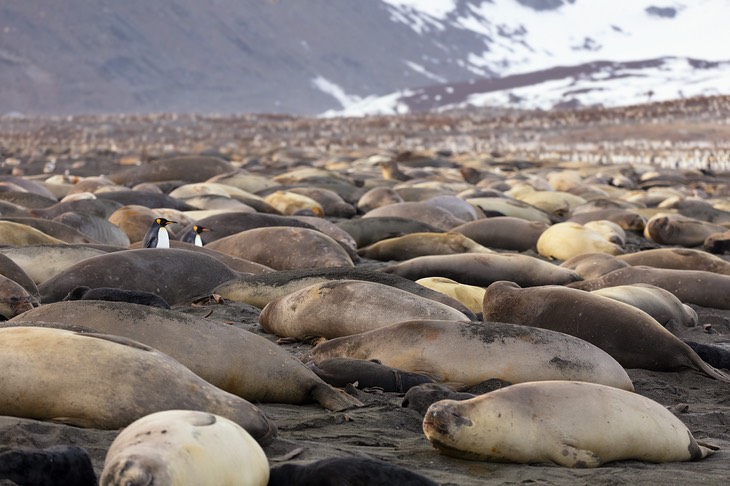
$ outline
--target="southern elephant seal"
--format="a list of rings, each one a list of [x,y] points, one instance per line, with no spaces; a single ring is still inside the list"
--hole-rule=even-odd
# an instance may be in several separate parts
[[[617,255],[623,253],[622,247],[609,241],[599,233],[578,223],[565,222],[552,225],[543,232],[537,242],[537,251],[542,257],[566,260],[575,256],[587,253],[606,253],[612,255]]]
[[[166,309],[171,309],[170,305],[161,297],[154,293],[136,290],[129,290],[104,287],[91,289],[91,288],[84,286],[75,287],[63,300],[65,301],[76,300],[96,300],[125,302],[151,306]]]
[[[386,186],[377,186],[367,191],[361,196],[356,205],[361,212],[367,212],[379,207],[390,204],[401,203],[405,200],[393,188]]]
[[[633,266],[648,266],[656,268],[662,268],[684,270],[691,270],[706,271],[726,275],[730,275],[730,262],[716,256],[700,250],[685,248],[661,248],[657,249],[650,249],[628,254],[618,256],[618,258]]]
[[[56,445],[43,449],[29,449],[25,448],[8,450],[0,454],[0,479],[11,480],[13,484],[24,485],[85,486],[98,486],[97,480],[88,451],[82,447],[74,445]]]
[[[499,216],[474,221],[455,227],[450,231],[462,234],[482,245],[489,248],[495,248],[520,252],[531,250],[536,252],[536,245],[540,235],[551,225],[541,221],[531,221],[521,218],[510,216]]]
[[[329,267],[272,272],[267,274],[244,276],[226,282],[213,289],[212,293],[233,301],[243,302],[262,308],[272,301],[314,284],[334,280],[360,280],[379,283],[403,290],[450,306],[458,310],[471,320],[476,320],[475,314],[460,302],[439,292],[434,291],[403,277],[360,268],[334,267]]]
[[[10,245],[19,247],[33,245],[63,245],[65,242],[57,238],[50,236],[43,232],[28,225],[8,221],[0,220],[0,245]]]
[[[266,486],[269,478],[269,463],[263,450],[247,431],[234,422],[223,417],[202,411],[180,410],[168,410],[151,414],[137,420],[124,429],[115,439],[108,450],[100,480],[100,486],[147,484],[172,485],[192,484],[201,485],[219,485]]]
[[[424,415],[432,403],[442,400],[458,400],[458,401],[470,399],[478,396],[472,393],[455,391],[446,385],[438,383],[426,383],[413,387],[407,391],[401,404],[402,407],[416,410],[420,415]]]
[[[634,211],[627,209],[611,208],[590,211],[573,214],[568,221],[580,224],[584,224],[591,221],[606,220],[611,221],[617,224],[626,231],[636,231],[640,232],[644,230],[647,221],[646,218]]]
[[[78,244],[99,243],[99,242],[68,225],[58,221],[26,217],[3,217],[2,220],[30,226],[52,237],[69,244]]]
[[[523,288],[512,282],[497,282],[487,288],[484,299],[483,312],[485,321],[497,321],[553,330],[583,339],[605,351],[626,368],[639,368],[657,371],[670,371],[693,368],[719,380],[730,382],[730,376],[710,366],[699,358],[695,352],[645,312],[631,305],[587,292],[561,286],[548,286]]]
[[[630,390],[634,390],[631,381],[623,368],[608,354],[587,342],[569,335],[548,330],[510,324],[452,321],[421,320],[404,322],[356,335],[333,339],[318,345],[303,356],[302,360],[318,362],[327,358],[340,357],[380,361],[383,365],[425,374],[437,381],[455,386],[472,386],[492,378],[498,378],[513,383],[560,379],[595,382]]]
[[[597,220],[585,223],[583,226],[596,232],[610,242],[622,247],[625,245],[627,237],[625,230],[621,226],[614,222],[607,220]]]
[[[644,231],[644,236],[648,239],[660,244],[667,245],[676,245],[688,247],[703,245],[706,238],[713,234],[727,230],[725,227],[676,214],[668,214],[660,213],[650,218],[647,222]]]
[[[648,284],[634,284],[604,288],[592,291],[594,294],[613,299],[636,307],[647,313],[663,326],[668,327],[674,323],[685,327],[695,327],[698,323],[698,316],[696,311],[682,302],[672,293],[659,287]]]
[[[94,256],[104,255],[108,252],[99,249],[78,245],[54,245],[44,244],[19,247],[0,248],[0,252],[12,260],[37,284],[41,283],[71,266]]]
[[[0,248],[0,275],[13,280],[26,290],[34,299],[33,304],[35,305],[39,303],[40,297],[36,284],[30,276],[12,259],[4,254]]]
[[[579,276],[573,271],[531,256],[519,254],[502,254],[466,253],[468,254],[430,256],[418,257],[379,269],[382,272],[398,275],[415,281],[421,278],[437,276],[451,279],[464,284],[485,287],[496,281],[503,280],[514,281],[524,286],[547,285],[552,284],[561,285],[580,280]]]
[[[82,334],[58,329],[27,327],[0,328],[1,362],[4,371],[4,393],[0,399],[0,413],[5,415],[55,421],[82,427],[102,429],[115,429],[126,426],[145,415],[162,410],[181,409],[206,411],[227,417],[242,426],[260,443],[268,443],[276,436],[276,428],[259,409],[247,401],[213,386],[170,357],[145,345],[123,337],[98,334]]]
[[[496,217],[503,216],[516,217],[530,221],[538,221],[549,225],[553,222],[550,216],[545,212],[535,207],[520,201],[503,197],[476,197],[474,198],[467,198],[466,201],[482,210],[487,217]]]
[[[110,287],[151,292],[159,295],[171,305],[186,303],[194,298],[212,290],[215,286],[241,275],[215,258],[198,252],[179,249],[157,249],[151,248],[119,251],[89,258],[69,267],[40,284],[39,289],[42,303],[56,302],[61,300],[77,286],[99,287]]]
[[[409,292],[378,283],[359,280],[336,280],[311,285],[268,303],[260,313],[259,323],[264,330],[274,335],[306,341],[322,338],[328,339],[362,333],[395,323],[419,319],[458,320],[464,317],[462,313],[447,305],[415,295]]]
[[[116,184],[130,187],[141,183],[178,180],[188,182],[202,182],[216,176],[233,172],[235,169],[233,165],[221,158],[212,156],[189,155],[156,160],[138,167],[129,168],[111,174],[107,177]]]
[[[405,202],[392,204],[375,208],[363,215],[364,219],[376,217],[399,217],[418,221],[434,227],[442,231],[448,231],[466,222],[447,210],[424,202],[413,202],[407,201]]]
[[[325,459],[308,464],[297,464],[289,463],[273,467],[270,471],[269,486],[313,485],[326,486],[355,485],[383,485],[390,484],[402,486],[438,486],[435,482],[419,474],[402,467],[384,461],[362,457],[339,457]]]
[[[441,453],[467,459],[500,462],[532,463],[551,462],[568,467],[597,467],[607,462],[632,459],[656,463],[697,460],[707,457],[713,450],[698,443],[684,424],[662,405],[640,395],[600,384],[560,381],[516,384],[466,401],[446,400],[434,403],[427,412],[423,422],[424,434]]]
[[[726,298],[730,290],[730,276],[705,271],[662,269],[645,266],[631,266],[613,271],[589,280],[567,284],[568,287],[590,291],[613,286],[641,283],[651,284],[668,290],[684,303],[688,303],[710,308],[723,309],[730,309],[730,301]]]
[[[432,233],[441,232],[441,230],[422,222],[410,219],[398,217],[372,217],[368,218],[360,218],[342,221],[335,224],[348,233],[355,241],[358,248],[364,247],[385,239],[401,236],[413,233],[421,233],[428,232]]]
[[[34,308],[34,304],[38,306],[38,299],[32,295],[23,287],[13,280],[0,274],[0,315],[7,319],[14,317]]]
[[[324,383],[291,354],[261,336],[213,320],[197,318],[173,311],[128,303],[97,301],[69,301],[43,305],[32,313],[10,321],[7,325],[62,327],[83,326],[93,332],[123,336],[153,347],[177,360],[197,375],[221,389],[252,402],[305,403],[316,401],[329,410],[339,410],[359,405],[358,401]]]
[[[360,389],[377,387],[386,392],[405,393],[412,387],[427,383],[434,383],[431,378],[423,374],[405,371],[390,367],[374,361],[344,358],[329,358],[316,363],[312,362],[307,363],[307,367],[328,384],[339,387],[344,387],[350,384],[355,384]]]
[[[585,280],[599,277],[612,271],[630,266],[629,264],[615,256],[605,253],[584,253],[570,258],[560,264],[561,267],[573,270]]]
[[[79,214],[68,212],[57,216],[52,220],[66,225],[74,229],[87,236],[95,242],[115,246],[126,247],[131,243],[126,233],[106,219],[98,216],[86,214]]]
[[[413,233],[406,235],[382,240],[358,250],[358,255],[365,258],[385,261],[396,260],[401,261],[422,256],[435,255],[446,255],[466,253],[494,253],[493,251],[483,246],[460,233]]]
[[[354,267],[353,262],[345,250],[332,238],[316,230],[304,228],[285,227],[267,227],[248,230],[207,243],[206,248],[255,262],[277,270],[286,270],[316,267]]]
[[[485,291],[484,287],[475,286],[463,284],[447,278],[441,277],[427,277],[416,280],[416,283],[423,286],[444,294],[457,300],[463,304],[476,314],[481,313],[483,297]]]

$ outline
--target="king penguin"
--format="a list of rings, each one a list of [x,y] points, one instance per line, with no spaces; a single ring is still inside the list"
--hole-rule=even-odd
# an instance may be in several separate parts
[[[163,218],[156,218],[145,235],[143,242],[143,246],[146,248],[170,248],[169,240],[170,240],[168,231],[165,226],[176,222],[167,220]]]
[[[196,246],[203,246],[202,238],[200,237],[201,233],[211,231],[211,230],[202,226],[197,225],[193,225],[192,230],[185,233],[181,239],[181,241],[188,243],[192,243]]]

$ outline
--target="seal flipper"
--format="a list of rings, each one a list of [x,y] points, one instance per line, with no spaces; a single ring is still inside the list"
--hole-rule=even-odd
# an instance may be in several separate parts
[[[330,411],[335,412],[357,407],[361,407],[365,405],[354,397],[342,391],[338,390],[323,382],[321,384],[317,384],[311,391],[312,398],[319,403],[326,409]]]
[[[557,464],[567,467],[578,468],[593,468],[601,466],[604,462],[598,455],[591,451],[577,448],[566,443],[563,443],[560,452],[556,455],[551,455],[550,459]]]

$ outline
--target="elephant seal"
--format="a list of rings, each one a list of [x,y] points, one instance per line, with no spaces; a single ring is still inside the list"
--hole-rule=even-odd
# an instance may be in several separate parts
[[[624,229],[618,224],[608,220],[587,221],[583,226],[596,232],[602,236],[608,241],[622,247],[625,245],[627,236]]]
[[[486,247],[521,252],[531,250],[536,252],[536,245],[540,235],[551,225],[541,221],[533,221],[511,216],[498,216],[469,222],[453,228],[452,232],[460,233]]]
[[[689,346],[706,362],[716,368],[730,370],[730,351],[727,350],[718,346],[708,345],[690,341],[684,341]]]
[[[577,337],[595,345],[609,354],[625,368],[639,368],[657,371],[671,371],[685,369],[693,369],[719,380],[730,382],[730,375],[715,369],[701,360],[694,351],[642,310],[627,304],[587,292],[560,286],[544,286],[524,289],[512,282],[495,282],[488,287],[484,297],[483,312],[485,321],[499,321],[556,331]]]
[[[149,292],[134,290],[128,290],[105,287],[92,289],[85,286],[80,286],[75,288],[63,299],[64,301],[75,300],[99,300],[125,302],[156,307],[167,309],[171,309],[170,305],[161,297],[156,294]]]
[[[705,251],[715,254],[724,254],[730,252],[730,230],[712,234],[707,237],[703,243],[703,247]]]
[[[579,276],[573,271],[527,255],[517,254],[501,254],[467,253],[469,254],[429,256],[415,258],[379,269],[381,272],[395,274],[415,281],[421,278],[436,276],[448,278],[464,284],[485,287],[496,281],[503,280],[514,281],[524,286],[547,285],[552,284],[561,285],[580,280]]]
[[[295,218],[274,214],[228,212],[197,219],[197,221],[188,225],[179,232],[180,237],[192,230],[193,223],[208,228],[212,230],[204,235],[203,241],[206,246],[213,241],[245,231],[252,229],[265,227],[280,226],[299,227],[311,229],[316,229],[310,225]]]
[[[0,251],[0,275],[10,279],[16,282],[28,292],[32,296],[34,305],[39,304],[40,300],[39,292],[35,283],[31,277],[13,260]]]
[[[724,231],[728,229],[722,226],[690,218],[677,214],[670,214],[660,213],[650,218],[647,222],[644,231],[644,236],[648,239],[660,244],[667,245],[676,245],[688,247],[703,245],[706,238],[713,234]]]
[[[77,286],[100,287],[110,287],[151,292],[160,296],[171,305],[187,303],[194,298],[208,292],[222,283],[241,275],[215,258],[198,252],[172,248],[166,249],[151,248],[119,251],[89,258],[69,267],[40,284],[39,289],[42,304],[60,301]]]
[[[56,445],[43,449],[13,449],[0,454],[0,479],[9,480],[18,485],[55,486],[98,486],[97,478],[93,468],[90,456],[86,449],[75,445]]]
[[[297,214],[308,214],[320,217],[324,217],[324,210],[320,203],[309,196],[284,190],[278,190],[267,195],[264,199],[265,202],[273,207],[282,214],[291,216]]]
[[[404,199],[393,188],[386,186],[377,186],[367,191],[361,196],[356,205],[359,210],[366,213],[376,208],[387,205],[404,202]]]
[[[435,482],[419,474],[399,466],[375,459],[360,457],[327,458],[307,465],[288,463],[271,468],[268,486],[285,486],[296,485],[305,486],[378,485],[392,484],[402,486],[438,486]]]
[[[549,330],[503,323],[485,323],[454,321],[418,320],[403,322],[360,334],[330,340],[316,346],[302,357],[303,361],[319,362],[327,358],[340,357],[380,361],[384,365],[428,375],[436,381],[454,386],[472,386],[491,378],[499,378],[512,383],[557,379],[595,382],[630,390],[634,390],[631,381],[623,368],[609,355],[593,345],[575,337]]]
[[[66,242],[48,235],[32,227],[27,225],[4,220],[0,220],[0,245],[24,246],[35,245],[46,245],[50,244],[57,245],[62,245]]]
[[[391,204],[373,209],[362,216],[365,219],[376,217],[399,217],[418,221],[434,227],[442,231],[448,231],[466,222],[447,210],[424,202],[414,202],[406,201],[406,202]]]
[[[206,248],[255,262],[277,270],[288,270],[301,268],[322,267],[353,267],[354,265],[347,253],[334,239],[318,231],[305,228],[283,227],[265,227],[245,231],[210,242],[206,246]]]
[[[705,307],[730,310],[730,301],[726,298],[730,290],[730,275],[721,275],[711,272],[688,270],[660,269],[646,266],[632,266],[625,268],[618,269],[602,276],[585,281],[569,283],[567,287],[590,291],[613,286],[641,283],[651,284],[669,291],[677,297],[680,301]]]
[[[605,274],[618,269],[629,267],[629,264],[615,256],[605,253],[585,253],[569,258],[560,264],[561,267],[573,270],[585,280],[599,277]]]
[[[122,170],[111,174],[107,177],[116,184],[130,187],[145,182],[155,182],[177,180],[189,183],[202,182],[212,177],[233,172],[235,167],[223,159],[214,156],[188,155],[156,160],[143,165]]]
[[[542,233],[537,242],[537,251],[541,256],[552,259],[565,260],[575,256],[587,253],[606,253],[614,256],[624,252],[621,247],[609,241],[597,232],[577,223],[565,222],[552,225]]]
[[[423,286],[444,294],[457,300],[463,304],[475,313],[481,313],[483,297],[485,290],[484,288],[470,285],[462,284],[453,280],[441,277],[427,277],[416,280],[416,283]]]
[[[52,237],[69,244],[80,244],[99,243],[99,242],[66,224],[56,221],[37,218],[23,217],[3,217],[2,220],[30,226]]]
[[[14,317],[34,308],[34,304],[38,306],[38,299],[30,294],[27,290],[13,280],[0,274],[0,315],[6,319]]]
[[[419,319],[460,320],[463,315],[457,310],[446,305],[413,294],[409,292],[378,283],[359,280],[337,280],[319,283],[309,286],[268,303],[260,313],[259,323],[264,330],[275,335],[305,341],[317,340],[322,337],[328,339],[357,334],[400,322]]]
[[[82,334],[59,329],[26,327],[0,328],[1,364],[4,371],[4,393],[0,399],[0,414],[59,422],[81,427],[109,430],[127,426],[139,418],[157,411],[175,409],[201,410],[225,416],[242,426],[261,444],[269,443],[276,436],[276,428],[259,409],[247,401],[213,386],[170,357],[145,345],[123,337],[98,334]]]
[[[476,320],[475,314],[460,302],[441,293],[431,290],[403,277],[357,268],[344,268],[330,267],[281,271],[265,274],[239,277],[222,284],[213,289],[212,293],[233,301],[244,302],[257,307],[262,308],[272,301],[314,284],[332,280],[360,280],[379,283],[410,292],[416,295],[448,305],[458,310],[471,320]]]
[[[127,247],[130,243],[129,238],[125,232],[105,218],[87,214],[78,214],[69,212],[57,216],[52,220],[66,225],[74,229],[87,236],[94,241],[103,244],[122,247]]]
[[[266,486],[269,478],[269,463],[263,450],[247,431],[234,422],[223,417],[202,411],[182,410],[168,410],[151,414],[137,420],[124,429],[113,441],[107,452],[99,485],[103,486],[143,484],[156,485],[197,484],[234,484],[244,486]]]
[[[358,255],[365,258],[384,261],[396,260],[401,261],[421,256],[436,255],[448,255],[466,253],[494,253],[493,251],[479,244],[467,237],[459,233],[412,233],[407,235],[382,240],[358,250]]]
[[[265,402],[301,404],[318,401],[324,408],[335,411],[361,405],[358,401],[326,384],[289,353],[261,336],[208,319],[200,319],[177,312],[129,303],[98,301],[70,301],[43,305],[34,312],[10,321],[7,325],[60,327],[71,328],[82,326],[88,331],[122,336],[143,343],[169,355],[214,386],[252,402]]]
[[[37,285],[75,264],[92,257],[107,254],[107,252],[99,249],[78,245],[51,245],[46,244],[17,247],[0,248],[0,253],[12,259]]]
[[[649,284],[632,284],[605,288],[596,290],[591,293],[619,301],[640,309],[648,314],[663,326],[668,327],[675,324],[685,327],[695,327],[698,323],[698,316],[696,311],[682,302],[669,291]]]
[[[434,403],[441,400],[453,400],[458,401],[470,399],[478,395],[471,393],[454,391],[448,386],[438,383],[427,383],[415,386],[408,390],[405,395],[401,405],[402,407],[412,409],[416,411],[421,415],[425,415],[429,407]]]
[[[413,387],[426,383],[434,383],[431,378],[423,374],[410,372],[386,366],[374,361],[344,358],[331,358],[323,360],[318,363],[311,362],[307,363],[307,367],[328,384],[338,387],[344,387],[350,384],[355,384],[360,389],[377,387],[386,392],[404,393]]]
[[[617,224],[626,231],[636,231],[641,232],[644,230],[647,220],[641,215],[636,212],[629,209],[613,208],[601,209],[573,214],[568,221],[580,224],[584,224],[593,221],[606,220],[611,221]]]
[[[532,463],[550,462],[567,467],[590,468],[614,461],[632,459],[656,463],[697,460],[707,457],[714,450],[698,443],[684,424],[662,405],[638,394],[599,384],[559,381],[516,384],[466,401],[446,400],[434,403],[428,410],[423,422],[424,433],[434,447],[444,454],[466,459],[501,462]]]
[[[730,262],[716,256],[700,250],[685,248],[660,248],[658,249],[651,249],[624,255],[620,255],[618,258],[633,266],[648,266],[658,268],[685,270],[694,270],[711,272],[726,275],[730,275]]]
[[[441,230],[422,222],[410,219],[398,217],[371,217],[369,218],[360,218],[338,222],[337,226],[347,232],[355,241],[358,248],[364,247],[385,239],[401,236],[413,233],[422,233],[426,232],[433,233],[440,232]]]
[[[537,221],[550,225],[552,221],[551,217],[545,212],[535,207],[520,201],[503,197],[477,197],[465,199],[467,202],[481,209],[487,217],[494,217],[505,216],[516,217],[530,221]]]

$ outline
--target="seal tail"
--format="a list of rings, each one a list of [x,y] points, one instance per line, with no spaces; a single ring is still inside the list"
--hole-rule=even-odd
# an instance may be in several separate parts
[[[357,407],[361,407],[365,405],[354,397],[340,390],[338,390],[323,382],[313,388],[311,392],[312,398],[329,411],[335,412]]]

